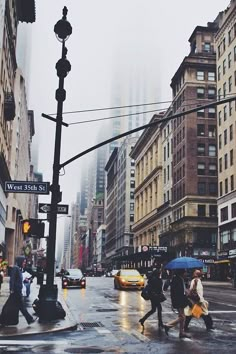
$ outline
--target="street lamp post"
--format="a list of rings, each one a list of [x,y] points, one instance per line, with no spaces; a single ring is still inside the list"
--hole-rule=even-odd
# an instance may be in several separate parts
[[[62,44],[62,53],[61,57],[56,64],[57,75],[59,78],[59,86],[56,91],[57,109],[56,126],[55,137],[54,158],[52,184],[50,188],[51,192],[51,205],[49,225],[49,234],[47,242],[47,273],[46,284],[40,286],[39,298],[41,305],[41,309],[39,317],[40,320],[53,320],[58,318],[57,309],[57,285],[54,285],[55,250],[56,242],[57,211],[57,205],[61,200],[61,195],[59,183],[60,160],[61,142],[61,133],[63,122],[62,116],[63,112],[63,103],[66,98],[66,92],[64,88],[64,80],[71,69],[70,62],[66,59],[67,49],[64,42],[68,39],[72,32],[72,28],[70,24],[67,20],[67,14],[68,10],[64,6],[62,19],[58,21],[54,27],[54,31],[58,39]]]

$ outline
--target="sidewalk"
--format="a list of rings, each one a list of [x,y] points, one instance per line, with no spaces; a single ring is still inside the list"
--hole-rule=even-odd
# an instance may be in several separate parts
[[[19,311],[19,321],[18,325],[14,326],[0,327],[0,339],[4,337],[24,336],[27,335],[39,334],[51,332],[57,332],[67,330],[73,330],[77,328],[77,323],[75,319],[69,309],[62,295],[62,291],[60,283],[58,283],[58,299],[61,303],[66,313],[66,318],[61,320],[57,320],[47,323],[39,323],[38,318],[32,325],[28,325],[23,315]],[[31,285],[31,292],[29,298],[25,300],[26,306],[29,313],[31,314],[35,313],[32,307],[33,302],[38,296],[40,285],[35,284],[37,283],[36,277]],[[2,286],[0,296],[0,312],[9,295],[9,278],[5,276]],[[55,283],[57,280],[55,277]]]

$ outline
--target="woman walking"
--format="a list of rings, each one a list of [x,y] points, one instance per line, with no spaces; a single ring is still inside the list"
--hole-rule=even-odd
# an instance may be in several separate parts
[[[146,319],[157,311],[158,320],[158,324],[159,328],[164,328],[164,327],[162,319],[162,306],[160,300],[160,295],[161,295],[163,291],[162,292],[163,283],[161,277],[161,270],[157,269],[155,269],[152,273],[148,281],[148,284],[150,291],[151,310],[144,315],[139,321],[139,322],[144,328],[144,323]]]
[[[204,299],[203,292],[203,287],[201,279],[202,274],[201,270],[195,270],[193,274],[193,278],[190,285],[190,292],[192,289],[196,289],[197,295],[198,293],[199,299],[198,304],[201,306],[203,313],[201,316],[205,322],[206,328],[209,331],[214,329],[213,325],[213,321],[208,311],[208,302]],[[186,313],[185,327],[185,331],[188,331],[189,329],[188,327],[191,320],[192,319],[192,315],[191,308],[186,308],[185,315]]]

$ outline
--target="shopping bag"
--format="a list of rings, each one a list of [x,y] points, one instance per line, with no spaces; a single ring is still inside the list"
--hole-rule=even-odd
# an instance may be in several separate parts
[[[0,317],[0,323],[3,325],[17,325],[19,321],[19,308],[17,304],[17,302],[14,296],[14,294],[10,294],[10,295],[7,300],[2,309],[2,311]]]
[[[203,313],[203,311],[200,305],[196,304],[195,303],[192,309],[192,315],[196,318],[200,318],[200,317]]]

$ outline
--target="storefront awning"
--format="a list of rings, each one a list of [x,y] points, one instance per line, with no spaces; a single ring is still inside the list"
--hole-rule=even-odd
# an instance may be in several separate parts
[[[231,262],[227,259],[228,260],[224,259],[226,260],[219,260],[214,262],[214,264],[226,264]]]

